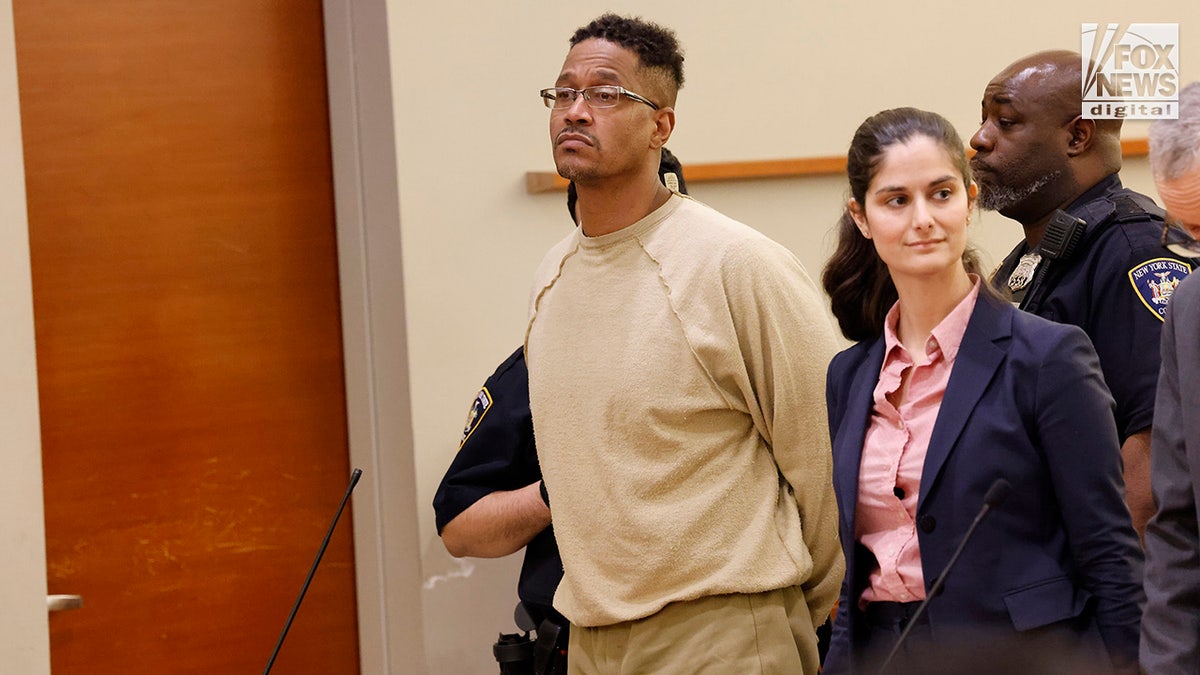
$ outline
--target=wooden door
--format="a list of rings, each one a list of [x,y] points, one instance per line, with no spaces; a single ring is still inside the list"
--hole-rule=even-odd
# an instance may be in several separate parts
[[[321,9],[321,0],[92,0],[14,0],[14,12],[27,184],[44,462],[49,593],[82,594],[84,608],[50,615],[54,673],[244,673],[262,670],[349,476]],[[279,673],[356,673],[358,661],[351,523],[344,516],[274,669]]]

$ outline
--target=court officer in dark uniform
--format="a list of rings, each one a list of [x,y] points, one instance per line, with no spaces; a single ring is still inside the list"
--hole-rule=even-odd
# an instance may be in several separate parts
[[[1190,262],[1166,250],[1161,243],[1164,213],[1150,198],[1123,187],[1118,175],[1121,165],[1120,120],[1089,119],[1081,116],[1081,56],[1067,50],[1031,54],[1007,67],[986,86],[982,103],[982,124],[969,143],[976,152],[970,163],[979,188],[979,205],[1020,222],[1026,236],[999,266],[991,282],[1024,310],[1058,322],[1078,325],[1089,335],[1099,356],[1104,377],[1116,400],[1116,421],[1122,444],[1127,499],[1139,536],[1155,509],[1150,494],[1149,465],[1150,437],[1160,359],[1158,344],[1167,303],[1175,287],[1192,271]]]
[[[529,403],[528,375],[522,347],[517,349],[496,369],[473,399],[457,454],[443,478],[433,500],[437,528],[448,551],[455,557],[502,557],[525,548],[525,555],[517,587],[518,598],[538,629],[539,641],[549,640],[565,649],[569,622],[551,607],[563,571],[551,523],[550,499],[546,491],[538,463]],[[679,160],[664,147],[659,172],[662,182],[676,192],[687,193]],[[573,200],[569,191],[568,208],[574,220]],[[555,647],[546,645],[547,652]]]
[[[518,595],[535,621],[558,616],[551,607],[553,595],[563,571],[554,540],[548,498],[544,498],[528,400],[528,376],[522,348],[518,348],[495,370],[473,400],[459,450],[435,494],[434,503],[437,528],[452,556],[499,557],[527,548],[518,586]]]

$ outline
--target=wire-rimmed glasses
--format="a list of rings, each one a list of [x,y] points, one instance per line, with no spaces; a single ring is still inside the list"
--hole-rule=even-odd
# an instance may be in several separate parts
[[[581,94],[585,102],[592,108],[607,108],[616,106],[623,97],[648,105],[654,110],[658,110],[659,106],[646,98],[617,85],[599,85],[578,89],[567,87],[554,87],[541,90],[540,95],[547,108],[556,109],[563,109],[571,107]]]

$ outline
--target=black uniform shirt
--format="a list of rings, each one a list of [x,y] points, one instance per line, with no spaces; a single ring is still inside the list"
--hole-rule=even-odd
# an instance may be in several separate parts
[[[1189,260],[1173,255],[1161,245],[1162,214],[1148,198],[1123,187],[1116,173],[1111,175],[1087,191],[1065,211],[1089,224],[1078,250],[1066,260],[1042,261],[1051,266],[1046,277],[1050,286],[1043,292],[1036,291],[1037,277],[1026,291],[1021,308],[1057,322],[1080,326],[1091,339],[1098,353],[1104,377],[1116,400],[1116,421],[1122,442],[1131,435],[1151,426],[1160,360],[1159,341],[1166,305],[1173,289],[1193,269]],[[1023,242],[1002,262],[993,279],[993,285],[1002,290],[1026,248]],[[1118,215],[1117,201],[1128,200],[1148,205],[1154,210],[1138,209],[1131,215]],[[1037,296],[1036,307],[1027,306]]]
[[[487,380],[473,402],[458,453],[445,475],[435,495],[433,503],[439,535],[448,523],[481,498],[493,492],[515,490],[539,481],[542,477],[535,447],[528,389],[528,374],[522,348],[518,348]],[[562,564],[551,527],[547,527],[527,545],[518,587],[518,595],[538,623],[548,615],[566,623],[551,607],[554,593],[562,577]]]

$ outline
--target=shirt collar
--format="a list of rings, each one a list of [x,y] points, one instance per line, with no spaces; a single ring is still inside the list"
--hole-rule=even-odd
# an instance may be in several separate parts
[[[1113,173],[1103,179],[1091,187],[1082,194],[1064,210],[1074,215],[1085,206],[1099,197],[1122,189],[1123,185],[1120,180],[1118,173]]]
[[[581,248],[598,250],[641,236],[655,227],[678,209],[687,198],[677,193],[671,193],[667,200],[659,207],[641,219],[619,230],[602,235],[591,237],[584,234],[582,227],[576,227],[574,233],[575,238]]]
[[[939,349],[945,359],[952,362],[956,357],[978,297],[981,282],[979,275],[971,274],[972,287],[969,292],[933,330],[926,344],[926,354],[933,358]],[[896,301],[886,316],[884,326],[885,356],[889,356],[895,348],[904,349],[898,338],[896,330],[900,314],[900,301]]]

